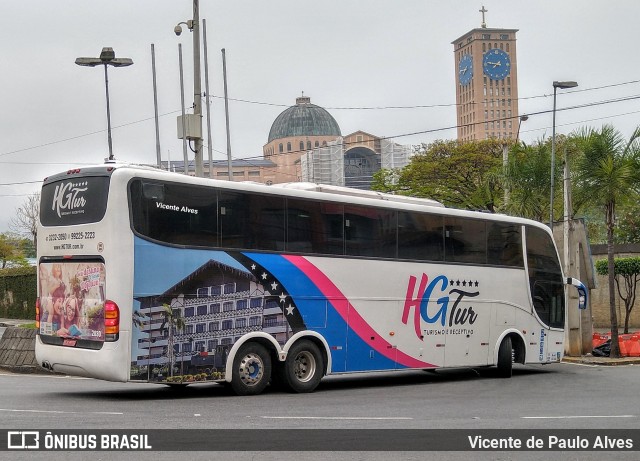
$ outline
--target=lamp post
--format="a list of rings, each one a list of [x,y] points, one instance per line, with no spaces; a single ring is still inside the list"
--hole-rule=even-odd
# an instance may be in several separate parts
[[[562,238],[563,256],[563,271],[566,277],[572,277],[577,275],[577,268],[575,264],[575,254],[572,254],[571,249],[573,245],[572,239],[571,206],[570,183],[569,178],[569,168],[566,149],[565,146],[564,153],[563,184],[563,219],[562,226],[563,234]],[[578,355],[582,353],[582,317],[580,313],[568,308],[567,319],[568,349],[567,354],[572,355]],[[556,101],[556,92],[558,88],[563,89],[578,87],[577,81],[553,81],[554,93],[553,122],[552,147],[552,179],[554,174],[555,146],[555,123]],[[565,306],[568,306],[570,301],[570,294],[567,290],[565,293]],[[551,205],[553,205],[553,192],[551,198]],[[551,208],[551,216],[553,216],[553,206]],[[553,226],[552,218],[549,226]],[[553,191],[553,179],[551,186]]]
[[[508,163],[508,144],[505,142],[503,145],[503,169],[506,174]],[[518,129],[516,134],[515,143],[518,144],[519,142],[519,135],[520,129],[522,122],[528,120],[528,115],[521,115],[519,119]],[[505,184],[504,191],[504,200],[505,206],[509,201],[510,195],[508,187]]]
[[[99,65],[104,65],[106,97],[106,104],[108,128],[108,138],[109,160],[114,160],[112,145],[109,95],[107,66],[120,67],[132,66],[133,62],[130,58],[115,58],[115,53],[111,47],[104,47],[101,52],[100,57],[96,58],[88,57],[80,57],[75,60],[75,63],[80,66],[95,67]]]
[[[556,125],[555,121],[556,117],[556,99],[557,89],[564,89],[573,88],[578,86],[577,82],[573,81],[554,81],[553,84],[554,91],[553,102],[552,142],[551,161],[551,173],[550,196],[550,219],[549,226],[553,232],[553,213],[554,191],[554,181],[555,159],[555,129]]]
[[[519,121],[518,128],[516,136],[516,143],[520,142],[519,141],[519,135],[522,122],[527,121],[529,117],[529,116],[525,114],[519,117]]]

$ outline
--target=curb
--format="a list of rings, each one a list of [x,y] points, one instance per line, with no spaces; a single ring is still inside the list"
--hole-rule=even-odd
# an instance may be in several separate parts
[[[611,366],[634,365],[640,364],[640,357],[622,357],[618,358],[602,357],[598,357],[587,355],[588,356],[570,357],[565,356],[561,362],[600,366]]]

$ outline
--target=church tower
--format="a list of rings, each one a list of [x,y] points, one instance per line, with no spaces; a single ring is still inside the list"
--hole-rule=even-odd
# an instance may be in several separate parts
[[[517,72],[516,35],[518,29],[487,28],[484,14],[488,12],[482,5],[482,22],[480,28],[473,29],[451,43],[454,45],[457,116],[457,138],[462,141],[481,140],[493,138],[515,140],[518,135],[519,122]]]

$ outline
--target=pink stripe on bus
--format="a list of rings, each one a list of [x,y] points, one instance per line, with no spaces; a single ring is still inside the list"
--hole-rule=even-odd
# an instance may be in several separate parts
[[[303,272],[318,288],[338,313],[355,333],[372,348],[384,356],[405,366],[411,368],[430,368],[436,366],[425,362],[421,361],[414,358],[397,349],[380,336],[360,315],[356,310],[348,311],[349,302],[343,294],[323,272],[302,256],[283,255],[282,256]],[[375,342],[371,340],[372,336],[378,338]]]

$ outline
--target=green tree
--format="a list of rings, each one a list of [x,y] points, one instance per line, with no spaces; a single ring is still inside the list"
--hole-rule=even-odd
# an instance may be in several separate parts
[[[617,217],[618,221],[618,226],[615,238],[615,244],[640,243],[640,204],[634,202],[622,207]]]
[[[506,211],[512,214],[544,222],[549,215],[550,193],[550,147],[547,143],[540,141],[531,145],[517,144],[510,150],[504,180],[509,192],[509,200],[505,207]]]
[[[584,129],[573,138],[582,155],[575,164],[575,188],[576,196],[600,209],[604,215],[607,229],[607,256],[609,292],[610,316],[612,334],[611,357],[619,357],[618,322],[615,306],[615,286],[614,239],[616,227],[616,206],[628,200],[638,198],[638,168],[640,127],[636,129],[628,140],[610,125],[604,125],[600,130]]]
[[[37,232],[39,220],[40,200],[40,193],[35,193],[35,194],[28,196],[21,206],[16,210],[16,214],[11,218],[10,227],[13,231],[21,235],[26,236],[32,241],[34,249],[37,247]]]
[[[508,199],[503,209],[510,214],[536,220],[540,222],[548,223],[550,215],[551,189],[551,140],[542,138],[529,145],[518,143],[511,145],[509,152],[507,166],[504,170],[504,186],[508,191]],[[563,195],[562,191],[563,167],[562,159],[566,156],[573,159],[576,149],[573,143],[566,136],[560,135],[556,137],[556,159],[554,165],[554,217],[559,217],[563,215]]]
[[[26,258],[36,258],[37,254],[36,253],[36,249],[34,245],[33,241],[28,238],[23,238],[19,240],[18,244],[20,251],[24,256]]]
[[[632,258],[614,258],[614,274],[616,287],[619,297],[623,300],[625,308],[625,312],[624,333],[627,334],[629,329],[629,319],[635,303],[637,286],[640,279],[640,257]],[[600,260],[596,262],[596,270],[599,275],[608,275],[608,260]],[[624,293],[621,287],[622,283],[624,286]]]
[[[434,199],[442,202],[447,206],[466,209],[481,209],[493,212],[501,206],[503,193],[501,181],[502,159],[502,141],[491,140],[467,142],[439,140],[431,144],[423,145],[412,158],[410,164],[400,171],[396,190],[403,194]]]
[[[27,266],[29,265],[21,249],[21,243],[22,239],[10,234],[0,234],[0,268],[5,268],[8,266]]]
[[[371,189],[374,190],[386,193],[395,193],[400,191],[400,186],[398,186],[398,182],[402,169],[397,168],[393,169],[380,169],[373,174]]]

